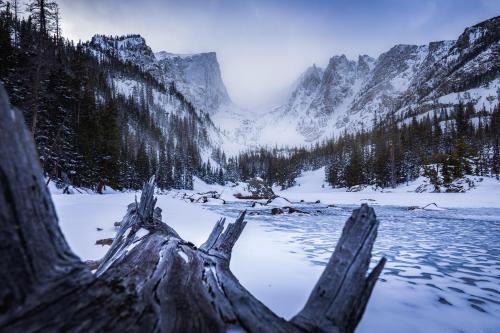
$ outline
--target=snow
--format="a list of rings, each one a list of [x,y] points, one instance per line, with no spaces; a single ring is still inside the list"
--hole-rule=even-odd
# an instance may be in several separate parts
[[[499,103],[498,98],[498,91],[500,91],[500,78],[497,78],[489,83],[488,85],[476,88],[469,89],[462,92],[456,93],[452,93],[447,95],[441,96],[438,100],[439,103],[452,105],[457,104],[461,101],[464,103],[472,102],[475,106],[478,111],[484,106],[487,111],[492,111],[494,106]]]
[[[183,250],[179,249],[177,252],[178,255],[183,259],[185,263],[189,263],[189,259],[187,255]]]
[[[284,207],[289,206],[292,204],[287,199],[280,197],[278,197],[274,199],[266,206],[273,207]]]
[[[485,33],[486,32],[484,28],[480,28],[476,27],[474,28],[470,28],[469,35],[468,34],[469,40],[469,44],[471,45],[475,43],[478,39],[482,37]]]
[[[256,223],[249,223],[245,229],[245,236],[238,241],[233,251],[231,267],[242,283],[267,305],[275,309],[282,308],[282,304],[290,304],[279,312],[289,317],[300,310],[315,282],[314,277],[320,276],[321,268],[314,266],[305,259],[297,256],[290,252],[290,247],[276,241],[286,239],[286,232],[268,233]],[[53,194],[53,198],[59,218],[62,230],[73,251],[84,260],[102,258],[110,247],[94,245],[95,240],[114,237],[116,230],[113,226],[113,222],[120,221],[126,212],[126,206],[135,200],[135,192],[109,195],[63,195]],[[162,209],[163,221],[175,229],[181,237],[199,246],[204,242],[215,224],[222,216],[199,205],[188,203],[170,195],[159,195],[157,205]],[[183,251],[178,253],[186,262],[189,260]],[[275,270],[277,261],[284,266],[279,270]],[[267,272],[263,276],[259,272]],[[228,223],[235,219],[229,218]],[[102,232],[95,229],[102,228]]]
[[[278,192],[295,193],[304,193],[325,192],[328,185],[325,180],[325,167],[315,170],[302,172],[300,176],[296,178],[296,185],[285,191],[281,191],[277,188],[273,190]]]
[[[371,187],[367,187],[361,191],[357,192],[347,192],[345,188],[332,188],[325,182],[325,170],[322,168],[314,171],[303,172],[301,176],[297,178],[296,185],[286,190],[282,191],[276,188],[275,193],[292,201],[313,201],[320,200],[324,203],[340,205],[368,202],[372,205],[413,206],[418,206],[422,207],[431,203],[436,203],[437,207],[442,208],[500,208],[500,182],[494,178],[486,177],[475,177],[483,180],[476,182],[477,188],[471,190],[465,193],[415,193],[415,190],[420,186],[425,183],[426,178],[421,177],[407,185],[405,184],[400,185],[394,189],[376,190]]]
[[[179,58],[185,59],[187,58],[191,58],[197,54],[190,53],[188,54],[178,54],[170,53],[165,51],[161,51],[154,54],[156,59],[159,61],[166,60],[164,59]]]
[[[234,248],[230,268],[245,287],[280,316],[290,318],[302,308],[328,260],[346,219],[352,210],[362,201],[374,205],[381,224],[374,250],[374,257],[387,256],[388,262],[357,332],[470,332],[477,331],[494,333],[500,325],[498,282],[500,271],[498,256],[500,250],[497,230],[500,225],[500,182],[485,178],[476,189],[463,194],[406,192],[417,188],[423,179],[386,193],[369,189],[350,194],[343,189],[330,189],[324,181],[324,169],[304,172],[297,180],[297,186],[278,193],[284,198],[277,198],[268,206],[250,207],[250,201],[234,199],[233,193],[244,187],[244,183],[234,186],[209,185],[198,179],[194,180],[195,191],[172,191],[164,195],[158,195],[158,206],[162,209],[163,221],[172,227],[185,239],[199,246],[206,240],[214,224],[223,216],[231,223],[243,209],[249,210],[246,229]],[[72,249],[83,259],[100,259],[109,248],[94,245],[96,239],[115,237],[113,222],[121,220],[129,203],[134,201],[141,193],[118,193],[106,195],[85,194],[65,195],[52,193],[62,230]],[[206,204],[195,204],[183,199],[185,194],[213,191],[218,191],[228,204],[213,200]],[[270,212],[273,205],[295,207],[310,214],[286,214],[272,216]],[[440,210],[406,210],[407,206],[422,205],[435,202]],[[190,260],[184,252],[178,251],[179,256],[186,262]],[[136,233],[137,239],[147,234],[143,228]],[[498,208],[470,208],[486,206]],[[311,203],[321,199],[321,204]],[[337,207],[327,207],[333,202]]]

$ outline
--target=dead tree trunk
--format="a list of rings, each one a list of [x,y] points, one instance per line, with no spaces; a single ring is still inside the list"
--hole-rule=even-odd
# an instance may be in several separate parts
[[[4,92],[0,92],[0,247],[0,331],[5,332],[146,332],[224,332],[231,328],[239,328],[249,332],[352,332],[361,318],[373,287],[384,264],[384,258],[368,276],[366,276],[378,225],[373,209],[365,205],[355,211],[346,224],[336,249],[303,310],[290,321],[280,318],[247,291],[229,269],[232,249],[245,227],[244,212],[224,229],[224,219],[218,222],[204,244],[199,248],[184,240],[170,227],[161,221],[161,208],[155,208],[154,178],[144,186],[140,201],[130,204],[111,247],[94,274],[72,253],[59,228],[51,198],[44,183],[32,139],[19,112],[11,110]]]

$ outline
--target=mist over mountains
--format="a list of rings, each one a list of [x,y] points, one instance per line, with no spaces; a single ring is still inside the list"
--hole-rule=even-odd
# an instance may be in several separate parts
[[[119,41],[101,36],[94,37],[90,45],[99,49],[114,49],[120,59],[137,64],[163,82],[173,82],[194,106],[210,114],[215,124],[230,141],[240,143],[242,147],[257,147],[263,145],[295,146],[306,145],[324,140],[344,132],[371,128],[375,117],[383,118],[390,114],[414,115],[452,107],[460,102],[473,102],[476,107],[491,110],[498,100],[500,58],[499,43],[500,19],[496,17],[466,29],[456,40],[431,42],[426,45],[396,45],[375,59],[363,54],[353,61],[342,55],[333,55],[325,69],[312,65],[293,83],[282,104],[262,113],[240,108],[231,101],[221,77],[220,70],[215,53],[176,55],[164,51],[154,54],[141,36],[133,36]]]

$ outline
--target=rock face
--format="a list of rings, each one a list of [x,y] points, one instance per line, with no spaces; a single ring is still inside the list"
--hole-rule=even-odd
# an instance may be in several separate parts
[[[287,102],[263,116],[256,127],[260,129],[262,143],[291,144],[308,144],[339,134],[345,130],[352,131],[371,127],[376,117],[382,120],[392,114],[406,118],[444,108],[449,110],[460,101],[474,103],[479,110],[484,106],[488,112],[498,103],[500,85],[500,17],[496,17],[466,29],[456,40],[431,42],[427,45],[396,45],[375,59],[365,55],[358,57],[357,61],[347,59],[344,55],[332,57],[324,70],[315,66],[307,69],[292,87]],[[277,128],[283,135],[276,136]]]
[[[91,39],[90,46],[96,50],[109,52],[117,56],[123,61],[128,61],[140,67],[151,74],[161,82],[166,83],[175,83],[176,88],[198,109],[212,114],[222,106],[232,103],[223,82],[217,58],[214,52],[195,54],[175,54],[162,51],[155,54],[147,44],[144,38],[139,35],[134,35],[115,37],[96,35]]]
[[[348,60],[345,55],[332,57],[326,69],[322,70],[318,69],[314,66],[306,71],[299,81],[291,95],[287,104],[280,109],[280,117],[291,118],[297,119],[296,129],[304,138],[306,142],[316,141],[321,135],[328,133],[330,119],[338,113],[337,111],[343,111],[349,103],[354,97],[359,87],[368,74],[375,60],[368,56],[360,56],[357,62]]]
[[[156,58],[160,67],[160,73],[164,75],[167,81],[175,82],[177,88],[196,106],[210,113],[214,113],[223,105],[229,104],[231,101],[221,77],[221,73],[215,52],[187,55],[181,55],[164,52],[160,52],[156,54]]]

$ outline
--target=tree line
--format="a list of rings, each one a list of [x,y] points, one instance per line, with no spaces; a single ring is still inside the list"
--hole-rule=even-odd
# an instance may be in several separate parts
[[[427,176],[437,191],[448,190],[451,183],[465,175],[492,176],[499,178],[500,170],[500,112],[498,104],[489,111],[484,106],[478,111],[472,103],[465,104],[461,102],[452,107],[443,107],[438,111],[419,114],[412,110],[401,116],[392,115],[382,120],[376,118],[371,130],[363,130],[356,133],[344,133],[338,137],[306,149],[281,150],[276,148],[243,153],[238,158],[237,166],[239,175],[244,179],[257,176],[261,177],[269,184],[276,184],[285,188],[295,184],[295,179],[300,172],[325,166],[325,178],[332,187],[350,187],[363,184],[386,188],[414,180],[421,175]]]

